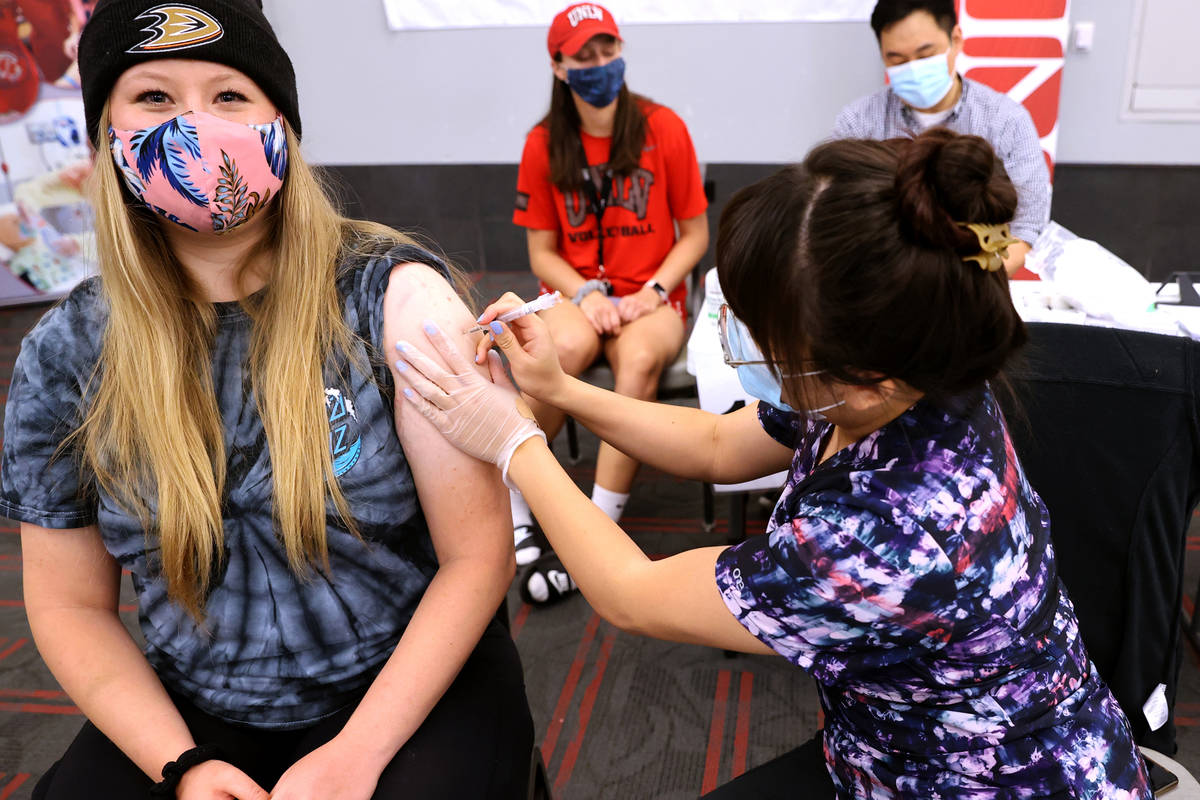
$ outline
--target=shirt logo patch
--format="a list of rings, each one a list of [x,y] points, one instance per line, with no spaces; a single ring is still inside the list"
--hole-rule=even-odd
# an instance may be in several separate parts
[[[644,220],[648,211],[651,189],[655,182],[654,173],[642,167],[637,167],[629,177],[614,176],[610,192],[604,203],[605,207],[621,207],[635,214],[639,221]],[[580,227],[591,213],[590,203],[581,190],[564,194],[568,225],[572,227]],[[599,164],[588,167],[593,185],[599,186],[608,164]]]
[[[527,212],[530,198],[530,194],[523,192],[516,192],[515,209]]]
[[[335,476],[339,477],[348,471],[357,463],[362,449],[361,438],[359,434],[357,416],[351,399],[346,397],[337,389],[325,388],[325,401],[330,427],[330,448]]]
[[[153,53],[192,48],[217,41],[225,35],[222,25],[210,14],[192,6],[179,4],[165,4],[150,9],[137,16],[135,20],[153,20],[144,30],[152,35],[126,52],[130,53]]]

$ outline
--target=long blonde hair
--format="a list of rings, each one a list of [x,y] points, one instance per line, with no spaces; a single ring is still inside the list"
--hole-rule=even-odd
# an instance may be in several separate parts
[[[82,456],[102,489],[143,522],[148,538],[157,535],[169,596],[201,621],[214,567],[225,556],[221,504],[226,476],[222,421],[213,385],[211,349],[216,329],[215,308],[200,296],[171,249],[155,215],[127,203],[117,168],[106,152],[100,152],[91,181],[100,275],[109,312],[100,361],[85,397],[87,412],[79,432]],[[326,502],[329,497],[349,530],[357,531],[333,470],[322,370],[331,352],[354,353],[355,334],[345,325],[335,280],[337,268],[349,250],[413,240],[385,226],[345,219],[335,208],[319,175],[302,159],[297,137],[285,121],[289,156],[286,178],[274,203],[266,209],[268,232],[240,268],[265,255],[270,263],[269,290],[242,304],[254,322],[247,367],[269,449],[274,484],[273,517],[293,571],[303,575],[315,564],[327,571]],[[103,109],[99,130],[108,131],[108,108]]]

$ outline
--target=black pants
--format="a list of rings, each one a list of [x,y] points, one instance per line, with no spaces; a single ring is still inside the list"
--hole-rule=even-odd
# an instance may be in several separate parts
[[[702,800],[831,800],[835,797],[834,787],[823,754],[822,733],[818,732],[814,738],[800,747],[755,768],[703,796]]]
[[[533,741],[533,727],[525,693],[523,675],[517,651],[507,631],[497,622],[492,623],[448,690],[423,723],[382,772],[373,798],[443,798],[525,800]],[[221,744],[230,761],[269,792],[290,765],[338,735],[357,703],[307,729],[284,731],[261,730],[235,725],[206,714],[179,697],[173,697],[196,742]],[[33,791],[33,800],[128,800],[147,797],[153,782],[89,721],[62,757],[41,779]]]

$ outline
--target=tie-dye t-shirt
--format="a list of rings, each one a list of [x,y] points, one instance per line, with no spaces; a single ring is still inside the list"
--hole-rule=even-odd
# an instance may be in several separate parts
[[[422,250],[404,246],[345,264],[338,279],[346,324],[367,343],[366,353],[373,375],[348,368],[345,355],[335,356],[325,370],[324,395],[334,467],[362,539],[348,532],[330,506],[327,533],[331,571],[298,578],[290,569],[272,519],[272,472],[264,433],[244,368],[252,322],[237,303],[216,303],[218,326],[212,351],[213,378],[223,423],[227,470],[223,506],[226,557],[216,573],[206,609],[207,631],[201,631],[182,607],[168,600],[156,542],[148,540],[141,525],[96,486],[93,476],[81,469],[74,450],[55,451],[80,422],[82,390],[96,366],[107,313],[98,278],[85,282],[48,313],[25,338],[14,371],[6,410],[0,492],[0,515],[46,527],[65,530],[97,523],[107,549],[133,577],[147,656],[166,686],[215,716],[260,728],[302,727],[338,709],[373,679],[396,645],[438,565],[395,424],[391,380],[382,351],[383,298],[393,264],[416,261],[445,270],[437,259]]]
[[[1123,713],[1087,657],[1072,606],[1056,574],[1047,509],[1026,480],[991,392],[980,391],[939,404],[923,399],[897,419],[817,466],[819,453],[833,428],[761,405],[759,415],[766,433],[796,451],[789,477],[764,536],[755,536],[721,554],[715,576],[728,608],[753,635],[817,679],[825,716],[825,755],[840,798],[1005,798],[1151,798],[1147,778]]]

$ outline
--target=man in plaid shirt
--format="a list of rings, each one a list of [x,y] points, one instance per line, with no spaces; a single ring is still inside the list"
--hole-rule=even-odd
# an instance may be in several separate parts
[[[995,148],[1018,192],[1019,204],[1010,231],[1022,244],[1010,246],[1005,266],[1010,276],[1023,265],[1026,253],[1050,218],[1050,184],[1048,168],[1033,121],[1025,108],[1004,94],[958,75],[954,66],[964,41],[957,19],[954,0],[879,0],[870,18],[888,74],[889,85],[844,107],[835,124],[833,138],[862,138],[881,139],[912,136],[938,124],[961,134],[972,134],[984,138]]]

